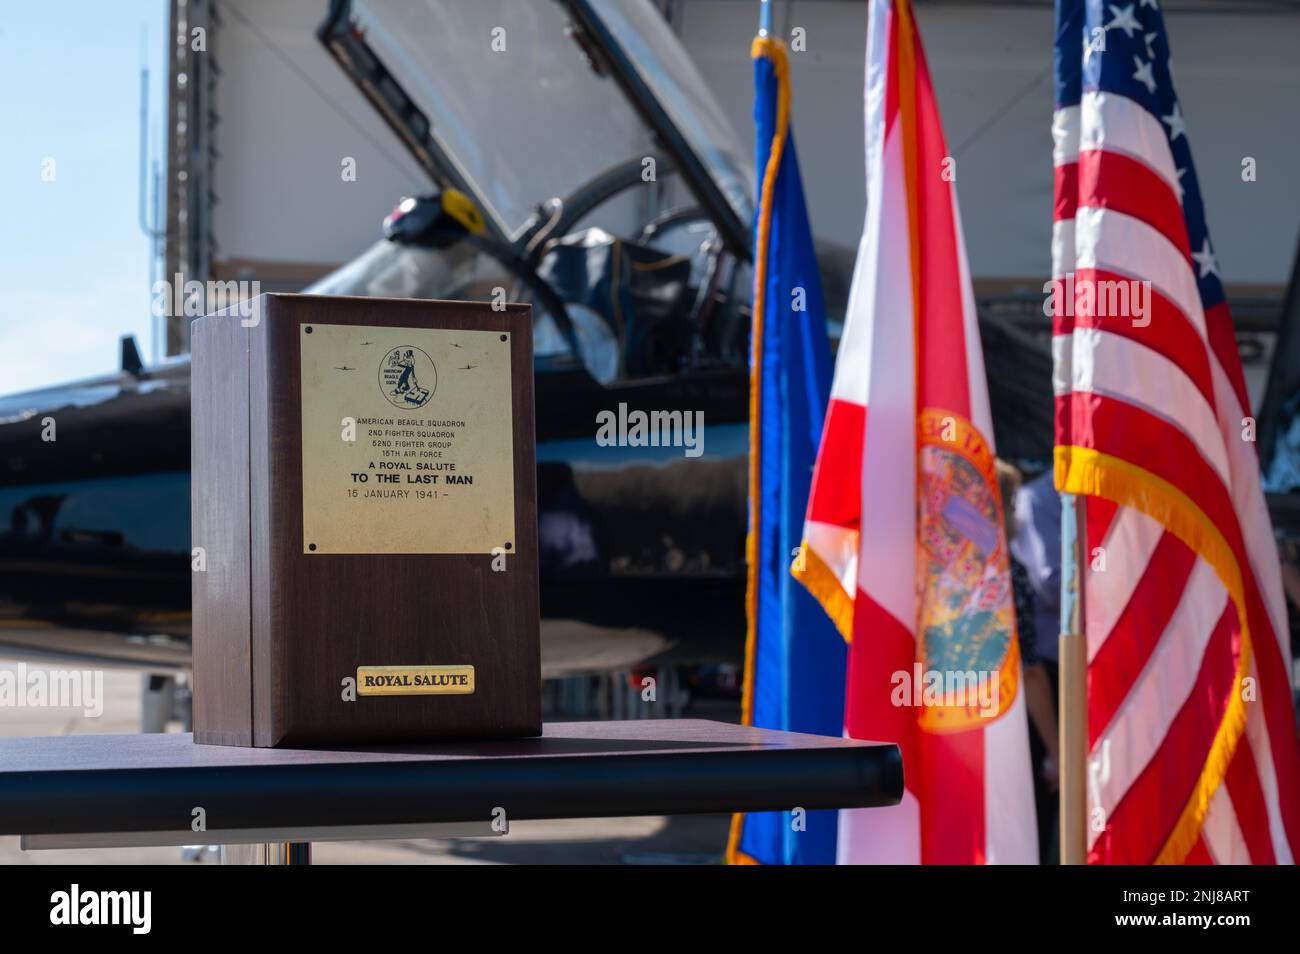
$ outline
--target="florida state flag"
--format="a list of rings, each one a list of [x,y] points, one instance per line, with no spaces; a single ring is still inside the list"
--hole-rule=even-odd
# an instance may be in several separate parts
[[[849,737],[897,742],[903,753],[906,789],[900,806],[840,813],[838,860],[843,863],[1035,863],[1037,850],[1025,705],[985,372],[949,154],[911,7],[907,0],[871,0],[866,77],[867,212],[810,497],[803,545],[792,572],[820,600],[849,646],[844,732]]]

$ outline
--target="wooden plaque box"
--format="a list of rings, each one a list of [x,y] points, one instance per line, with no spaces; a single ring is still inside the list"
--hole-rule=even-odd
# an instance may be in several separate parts
[[[539,627],[531,308],[515,304],[498,311],[483,303],[276,295],[198,319],[192,325],[192,468],[194,739],[202,743],[249,746],[338,745],[538,735],[541,731]]]

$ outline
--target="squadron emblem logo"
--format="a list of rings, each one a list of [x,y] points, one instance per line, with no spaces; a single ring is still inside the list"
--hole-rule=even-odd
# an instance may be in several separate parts
[[[437,375],[436,367],[427,353],[419,348],[405,345],[391,349],[381,361],[379,369],[379,386],[387,400],[396,407],[406,410],[420,408],[427,404],[436,389]]]

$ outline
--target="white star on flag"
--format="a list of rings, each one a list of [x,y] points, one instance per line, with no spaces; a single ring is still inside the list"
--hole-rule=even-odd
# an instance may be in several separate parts
[[[1175,103],[1171,114],[1162,116],[1162,121],[1166,123],[1169,127],[1169,135],[1171,142],[1177,140],[1179,136],[1186,136],[1186,129],[1179,105]]]
[[[1155,95],[1157,88],[1157,84],[1153,72],[1153,63],[1143,61],[1140,56],[1134,55],[1134,61],[1137,69],[1133,76],[1133,78],[1143,83],[1146,87],[1149,93]]]
[[[1141,25],[1134,16],[1134,5],[1130,4],[1122,9],[1116,5],[1110,3],[1109,8],[1115,18],[1105,28],[1109,30],[1117,27],[1124,30],[1126,37],[1131,39],[1134,31],[1141,31]]]
[[[1200,265],[1199,278],[1204,278],[1211,274],[1219,275],[1217,262],[1207,237],[1203,240],[1203,244],[1200,252],[1192,252],[1192,258]]]

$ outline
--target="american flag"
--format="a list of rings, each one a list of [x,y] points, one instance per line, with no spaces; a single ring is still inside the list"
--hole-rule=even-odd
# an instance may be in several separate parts
[[[1291,695],[1287,618],[1275,544],[1262,494],[1250,409],[1233,327],[1205,214],[1182,111],[1175,95],[1168,37],[1157,0],[1057,0],[1054,140],[1055,196],[1053,242],[1055,374],[1057,487],[1086,497],[1087,567],[1085,583],[1085,625],[1088,661],[1088,850],[1091,863],[1293,863],[1300,840],[1300,760]]]

